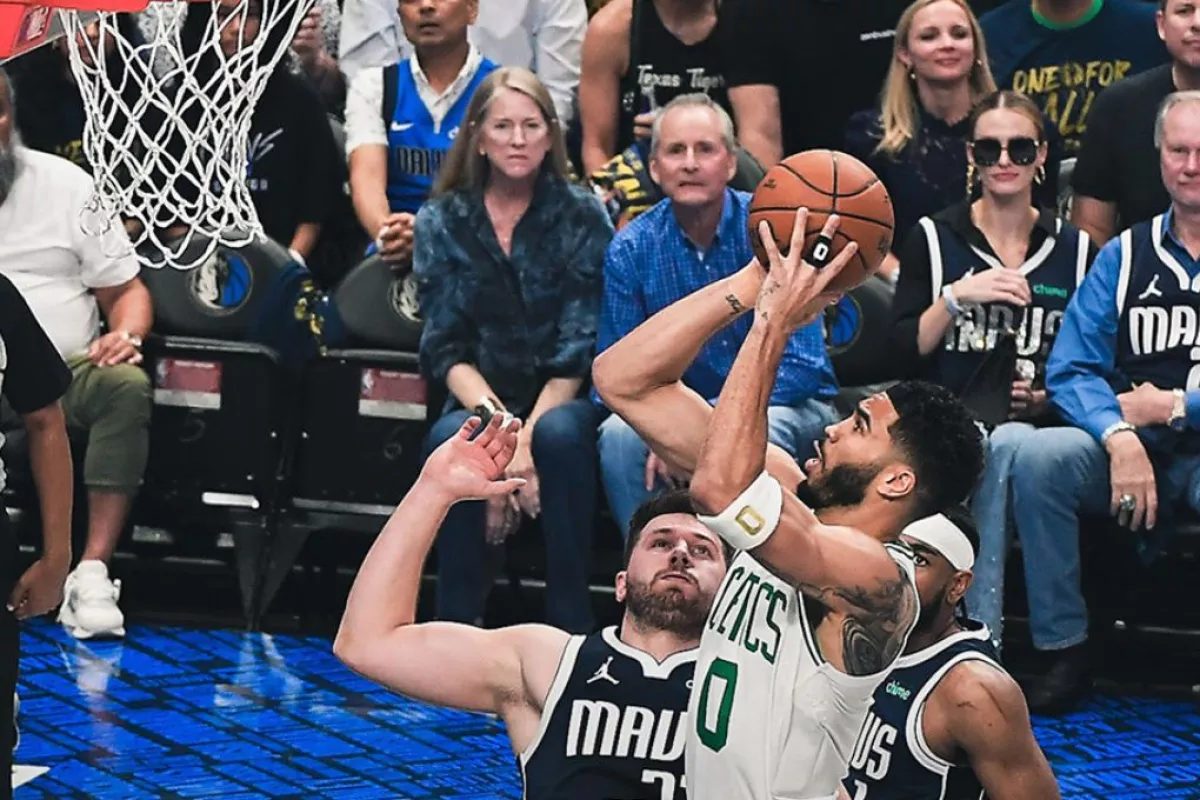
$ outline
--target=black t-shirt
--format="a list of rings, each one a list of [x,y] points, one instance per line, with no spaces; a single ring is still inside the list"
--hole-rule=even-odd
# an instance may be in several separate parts
[[[343,187],[338,174],[342,161],[320,95],[302,78],[280,67],[270,79],[252,117],[248,153],[247,179],[253,201],[265,234],[286,248],[300,225],[306,223],[325,223]]]
[[[1089,115],[1088,128],[1071,178],[1074,194],[1116,204],[1118,216],[1117,232],[1165,211],[1171,201],[1162,183],[1159,153],[1154,144],[1154,128],[1158,107],[1166,96],[1175,91],[1171,64],[1166,64],[1118,82],[1099,94]]]
[[[23,297],[7,277],[0,274],[0,391],[14,411],[20,414],[27,414],[48,406],[61,398],[71,383],[71,372],[35,317]],[[0,463],[0,488],[4,483],[5,473]],[[0,447],[4,440],[0,434]]]
[[[720,30],[728,88],[770,84],[779,90],[784,156],[812,148],[841,149],[847,121],[854,112],[875,106],[892,57],[895,24],[911,0],[725,0],[720,7]]]

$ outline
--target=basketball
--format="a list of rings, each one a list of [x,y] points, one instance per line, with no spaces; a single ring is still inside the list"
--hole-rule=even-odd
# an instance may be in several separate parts
[[[764,268],[770,265],[759,236],[759,224],[765,220],[782,255],[787,255],[798,207],[806,207],[809,212],[806,227],[805,252],[810,251],[829,216],[836,213],[839,217],[839,226],[833,241],[834,255],[852,240],[858,243],[858,252],[828,285],[827,291],[847,291],[861,284],[877,271],[891,248],[894,226],[892,203],[884,185],[867,165],[846,153],[829,150],[810,150],[790,156],[769,169],[755,190],[749,212],[750,235],[754,253]]]

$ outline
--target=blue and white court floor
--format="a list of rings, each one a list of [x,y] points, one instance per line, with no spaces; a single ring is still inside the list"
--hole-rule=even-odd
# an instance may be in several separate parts
[[[76,642],[50,621],[26,627],[21,678],[21,738],[17,756],[17,798],[356,798],[520,798],[518,775],[501,726],[487,717],[432,708],[400,698],[352,674],[332,656],[328,639],[134,625],[121,642]],[[1200,798],[1200,709],[1192,703],[1108,696],[1065,718],[1036,720],[1037,734],[1060,778],[1064,799],[1145,800],[1152,798]]]

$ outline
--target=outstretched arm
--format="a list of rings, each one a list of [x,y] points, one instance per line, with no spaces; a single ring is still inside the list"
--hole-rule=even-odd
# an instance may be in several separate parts
[[[898,653],[916,613],[915,591],[882,544],[861,533],[821,524],[814,513],[787,490],[762,478],[767,430],[767,409],[778,366],[791,331],[810,321],[838,297],[822,290],[857,250],[849,244],[824,269],[816,269],[802,260],[806,214],[801,210],[787,259],[781,258],[768,234],[762,237],[771,256],[771,270],[762,287],[751,331],[739,352],[719,397],[691,486],[692,499],[701,512],[726,522],[713,527],[735,547],[754,548],[754,557],[832,610],[845,613],[841,669],[851,674],[871,674],[887,666]],[[832,240],[836,219],[831,219],[823,232]]]
[[[699,395],[682,383],[682,377],[709,338],[751,309],[762,283],[763,271],[755,260],[744,268],[685,297],[652,316],[599,355],[593,363],[593,384],[604,403],[634,428],[654,452],[681,471],[691,473],[695,468],[714,409]],[[804,477],[791,456],[772,444],[766,448],[768,468],[784,485],[794,486]]]
[[[949,749],[964,752],[990,800],[1024,800],[1029,797],[1044,800],[1059,800],[1060,792],[1056,779],[1032,731],[1025,699],[1019,687],[1011,677],[992,666],[978,661],[968,661],[957,666],[948,673],[931,697],[925,720],[927,741],[937,734],[937,727],[944,726],[949,735]]]
[[[480,422],[475,417],[430,457],[420,477],[396,509],[366,557],[354,583],[334,645],[334,653],[353,670],[401,694],[432,704],[491,713],[504,713],[522,704],[540,709],[552,678],[540,674],[538,665],[550,664],[552,670],[569,637],[565,632],[537,624],[490,630],[443,622],[414,623],[423,565],[446,513],[456,501],[512,492],[520,482],[500,479],[515,447],[516,430],[502,431],[498,414],[475,441],[469,441]]]

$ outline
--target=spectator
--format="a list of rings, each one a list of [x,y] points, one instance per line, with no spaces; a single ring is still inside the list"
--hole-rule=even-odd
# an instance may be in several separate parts
[[[337,0],[316,0],[297,30],[291,43],[291,50],[297,71],[305,77],[318,92],[326,109],[339,118],[343,116],[346,96],[346,84],[345,79],[333,54],[338,52],[339,34],[341,23],[341,14]]]
[[[1123,227],[1129,227],[1164,211],[1170,202],[1160,174],[1158,150],[1153,146],[1155,113],[1165,97],[1172,92],[1200,89],[1200,50],[1195,43],[1200,37],[1200,7],[1192,0],[1159,0],[1157,15],[1158,30],[1172,61],[1121,82],[1099,96],[1089,114],[1090,122],[1072,176],[1074,195],[1071,213],[1073,222],[1089,233],[1099,246],[1105,243]]]
[[[848,120],[853,113],[873,105],[890,64],[895,24],[911,0],[874,0],[868,3],[829,2],[825,0],[724,0],[720,9],[720,34],[729,96],[741,145],[768,169],[785,155],[815,148],[841,149]]]
[[[469,30],[469,39],[485,57],[499,65],[527,67],[536,74],[550,92],[560,119],[566,124],[574,117],[575,94],[579,83],[581,50],[588,19],[584,0],[473,0],[478,6],[478,19]],[[397,13],[397,0],[346,0],[342,18],[340,67],[351,78],[364,67],[385,66],[412,55],[413,47]]]
[[[91,169],[83,149],[83,133],[87,118],[82,97],[69,61],[67,40],[61,37],[48,47],[39,48],[13,61],[10,70],[13,92],[21,97],[16,123],[23,145],[32,149],[66,158],[90,173]],[[79,36],[88,38],[90,43],[81,43],[79,50],[80,58],[90,66],[92,52],[102,50],[105,54],[105,70],[114,87],[125,87],[125,102],[132,105],[137,88],[123,80],[126,69],[122,52],[111,35],[106,36],[102,48],[99,42],[101,27],[97,21],[85,26]],[[142,36],[133,15],[117,14],[115,24],[122,37],[136,44],[142,42]],[[124,124],[128,120],[114,119],[113,125]]]
[[[722,56],[716,35],[718,0],[694,0],[682,3],[665,0],[618,0],[605,6],[590,22],[584,45],[579,99],[582,128],[582,167],[589,176],[639,139],[648,138],[656,111],[678,95],[703,92],[728,109]]]
[[[59,401],[71,382],[71,373],[11,281],[0,274],[0,395],[25,426],[33,482],[37,492],[42,520],[42,554],[20,577],[17,568],[21,560],[16,533],[11,529],[7,512],[0,515],[0,544],[3,548],[3,573],[0,584],[6,602],[0,618],[0,772],[6,762],[11,775],[17,735],[15,708],[20,655],[19,622],[46,614],[60,605],[71,560],[71,512],[73,500],[73,470],[63,412]],[[0,175],[0,214],[16,174],[9,170]],[[0,110],[0,131],[7,131],[12,125],[11,105]],[[9,164],[13,152],[6,142],[0,160]],[[7,481],[5,466],[0,462],[0,490]],[[12,798],[11,783],[0,796]]]
[[[1074,293],[1096,250],[1086,235],[1056,218],[1053,208],[1038,208],[1034,198],[1034,184],[1043,171],[1047,155],[1045,118],[1029,98],[1005,90],[983,98],[967,125],[970,160],[967,183],[980,183],[979,200],[961,202],[920,222],[903,246],[895,306],[898,360],[905,364],[921,363],[917,373],[962,395],[1001,337],[1011,330],[1016,333],[1016,372],[1003,387],[1009,420],[997,426],[990,436],[986,471],[973,502],[973,512],[980,529],[981,545],[968,601],[971,615],[988,626],[998,649],[1001,641],[1004,566],[1008,548],[1008,466],[1014,451],[1045,427],[1061,423],[1048,409],[1044,385],[1045,363],[1069,297]]]
[[[598,352],[602,352],[654,314],[704,286],[734,273],[752,260],[748,218],[749,194],[726,188],[735,171],[733,122],[725,111],[705,94],[687,94],[672,100],[655,120],[651,146],[650,170],[667,198],[626,226],[615,238],[606,255]],[[822,324],[818,321],[797,332],[791,340],[771,398],[769,438],[801,461],[811,455],[812,442],[823,437],[823,429],[837,420],[831,401],[838,389],[824,344]],[[613,413],[601,423],[599,444],[602,474],[610,508],[619,527],[625,531],[637,506],[656,488],[686,482],[689,476],[673,473],[621,417]],[[752,323],[746,316],[709,340],[683,377],[684,384],[714,403]]]
[[[486,77],[472,98],[459,137],[449,155],[432,200],[417,214],[414,263],[425,320],[420,347],[423,367],[433,380],[449,388],[449,402],[428,436],[427,454],[457,432],[468,415],[481,406],[493,406],[525,420],[509,476],[526,478],[517,509],[505,497],[483,504],[459,504],[448,514],[439,538],[438,618],[468,623],[480,620],[486,601],[485,537],[495,543],[514,529],[522,514],[540,518],[547,549],[547,622],[575,633],[589,632],[593,624],[588,587],[591,532],[596,506],[596,409],[579,395],[594,353],[603,253],[613,233],[605,211],[591,193],[568,182],[565,140],[548,91],[524,68],[503,68]]]
[[[248,148],[247,182],[259,221],[268,237],[297,254],[306,263],[314,258],[326,222],[332,218],[337,201],[343,197],[343,163],[321,98],[303,76],[292,73],[282,60],[269,74],[262,96],[252,111]],[[247,67],[235,66],[238,52],[251,49],[260,35],[262,5],[256,0],[240,5],[238,0],[222,0],[214,5],[197,3],[188,5],[183,31],[184,39],[204,36],[216,8],[220,52],[207,52],[198,65],[196,79],[201,87],[219,86],[214,77],[221,69],[240,71]],[[279,50],[286,30],[277,25],[264,33],[269,39],[260,51],[258,69]]]
[[[401,0],[399,9],[406,35],[415,43],[414,56],[387,67],[362,69],[352,81],[347,102],[346,147],[349,160],[351,196],[359,221],[386,260],[399,264],[411,260],[414,216],[429,195],[439,168],[461,128],[470,98],[487,75],[496,68],[467,40],[467,29],[476,19],[477,0]]]
[[[150,385],[147,374],[140,368],[142,339],[150,329],[153,316],[149,294],[138,277],[139,267],[124,229],[115,218],[103,236],[88,236],[81,230],[81,214],[93,195],[93,182],[83,170],[57,157],[13,145],[10,123],[13,105],[6,76],[0,77],[0,147],[5,153],[0,175],[16,175],[0,208],[0,272],[15,284],[73,374],[71,383],[61,401],[68,428],[87,436],[83,476],[88,492],[88,538],[80,563],[68,578],[59,619],[73,636],[83,639],[99,635],[124,636],[124,617],[117,605],[121,582],[110,580],[107,564],[123,531],[146,464],[149,443]],[[101,332],[101,314],[108,332]]]
[[[1064,142],[1064,158],[1073,158],[1078,151],[1090,108],[1102,89],[1165,62],[1167,54],[1154,31],[1154,7],[1143,0],[1094,0],[1090,4],[1067,0],[1013,0],[983,16],[980,21],[987,44],[992,69],[998,85],[1031,96],[1056,127]]]
[[[1046,671],[1028,691],[1031,709],[1048,713],[1069,707],[1086,688],[1089,669],[1087,654],[1088,614],[1080,589],[1079,513],[1114,513],[1121,525],[1151,537],[1158,526],[1168,530],[1172,506],[1178,502],[1200,511],[1200,397],[1195,378],[1196,289],[1200,281],[1200,91],[1170,94],[1156,117],[1155,140],[1161,155],[1161,174],[1172,203],[1165,212],[1126,230],[1102,249],[1067,310],[1047,367],[1047,387],[1054,407],[1072,427],[1044,431],[1033,446],[1019,448],[1013,463],[1012,495],[1030,599],[1030,628],[1035,648],[1053,654]],[[1150,555],[1156,539],[1143,540],[1143,554]]]
[[[846,150],[871,166],[891,194],[896,222],[892,248],[898,249],[918,219],[963,200],[968,117],[976,101],[995,90],[977,20],[964,0],[916,0],[898,20],[893,47],[894,53],[878,107],[855,114],[847,125]],[[880,271],[886,276],[895,276],[896,258],[891,254]]]

